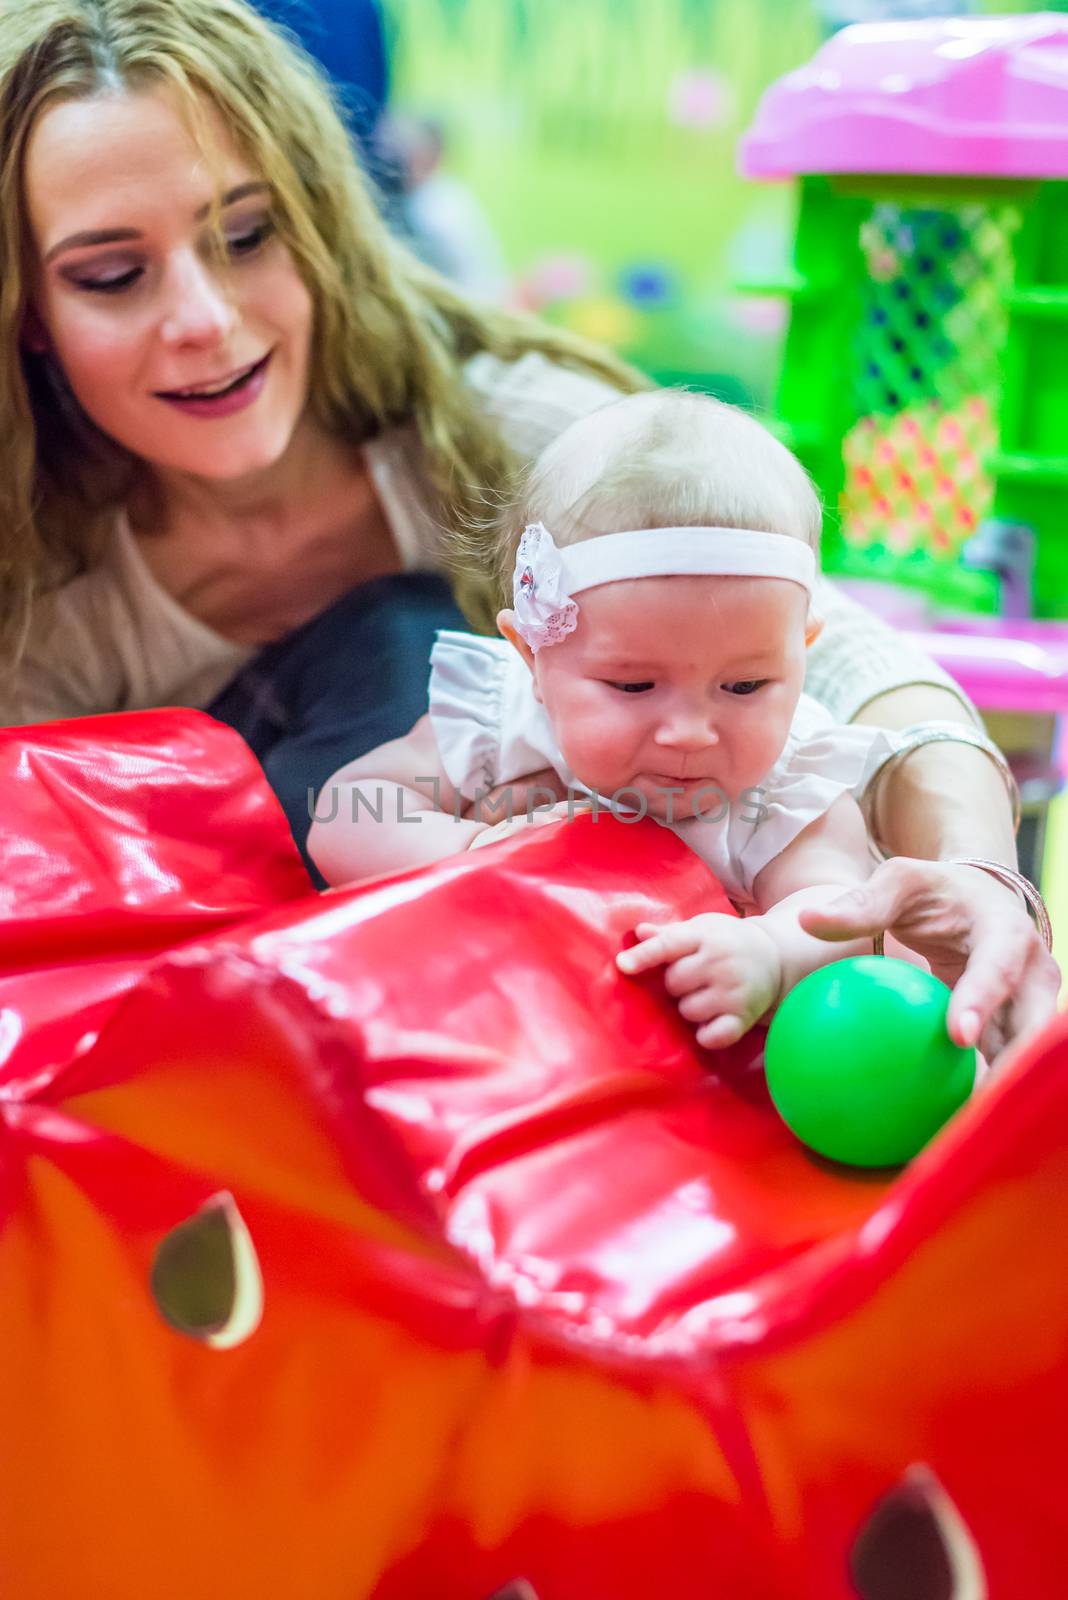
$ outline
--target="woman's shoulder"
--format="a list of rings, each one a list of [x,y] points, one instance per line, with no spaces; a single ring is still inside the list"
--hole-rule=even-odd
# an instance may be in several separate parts
[[[205,704],[251,653],[214,635],[165,596],[140,562],[123,515],[119,514],[93,565],[40,596],[34,604],[26,644],[13,685],[0,710],[5,722],[42,721],[171,703]]]
[[[533,458],[572,422],[621,397],[620,391],[600,377],[555,363],[541,352],[531,351],[510,362],[487,352],[478,353],[464,366],[465,382],[474,390],[496,422],[507,444],[524,457]]]
[[[0,704],[0,720],[5,725],[42,722],[118,709],[122,699],[123,675],[119,653],[115,647],[115,596],[111,577],[104,568],[97,566],[70,578],[36,598],[23,648],[16,670]]]
[[[118,578],[112,541],[109,537],[101,546],[93,563],[81,571],[67,575],[40,594],[34,602],[28,638],[29,650],[57,650],[62,654],[81,648],[86,638],[100,635],[113,623],[116,612],[124,603],[123,590]]]

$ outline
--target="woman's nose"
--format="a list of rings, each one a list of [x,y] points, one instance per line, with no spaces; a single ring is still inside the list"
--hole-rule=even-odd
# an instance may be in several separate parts
[[[168,300],[160,327],[161,338],[170,346],[195,345],[213,346],[224,342],[237,323],[237,312],[226,286],[217,273],[192,251],[172,263],[167,285]]]

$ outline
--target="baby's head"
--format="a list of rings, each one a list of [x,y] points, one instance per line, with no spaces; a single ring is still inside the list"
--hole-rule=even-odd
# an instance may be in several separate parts
[[[806,645],[818,630],[809,605],[821,513],[811,482],[795,458],[749,415],[704,396],[672,390],[630,396],[579,420],[550,445],[531,468],[516,504],[501,521],[500,565],[516,583],[514,608],[500,612],[499,625],[527,662],[567,764],[579,779],[601,795],[637,789],[653,815],[683,817],[701,785],[717,786],[733,800],[760,782],[784,748],[803,680]],[[563,586],[563,603],[555,606],[554,581]],[[634,532],[630,541],[606,537]],[[548,532],[523,533],[536,524]]]
[[[794,456],[748,413],[706,395],[663,388],[627,396],[577,420],[546,448],[529,469],[517,495],[499,523],[498,565],[510,591],[515,550],[524,527],[540,521],[550,530],[558,547],[623,530],[674,527],[726,527],[788,534],[818,550],[822,510],[810,480]]]

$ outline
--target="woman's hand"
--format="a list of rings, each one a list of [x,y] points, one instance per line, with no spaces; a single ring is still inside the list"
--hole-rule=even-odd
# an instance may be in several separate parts
[[[896,856],[880,865],[862,888],[853,890],[824,909],[808,908],[800,913],[800,923],[810,934],[833,941],[887,932],[928,961],[933,973],[954,989],[947,1016],[950,1035],[959,1045],[978,1045],[992,1065],[1006,1049],[1043,1026],[1055,1012],[1061,974],[1018,896],[980,868]]]
[[[665,965],[664,981],[668,992],[679,999],[679,1015],[697,1026],[696,1039],[703,1048],[721,1048],[736,1042],[777,1002],[781,979],[781,964],[778,946],[758,918],[742,919],[711,912],[680,922],[660,926],[640,922],[634,931],[641,942],[617,954],[618,969],[629,977]]]

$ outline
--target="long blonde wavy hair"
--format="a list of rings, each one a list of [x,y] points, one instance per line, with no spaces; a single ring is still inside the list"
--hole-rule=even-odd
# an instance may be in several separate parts
[[[54,102],[164,86],[179,92],[196,128],[206,126],[196,108],[212,102],[242,152],[272,186],[279,228],[312,295],[315,311],[309,404],[324,427],[355,442],[391,424],[414,421],[423,442],[446,525],[467,557],[455,577],[458,597],[475,626],[491,627],[497,598],[490,551],[479,544],[488,506],[508,488],[516,464],[460,373],[465,360],[483,350],[510,361],[532,350],[604,378],[624,391],[641,385],[638,376],[607,353],[528,317],[471,303],[389,234],[381,219],[328,84],[297,44],[241,0],[0,0],[0,672],[17,663],[34,600],[44,590],[92,566],[116,510],[130,492],[139,463],[94,426],[75,401],[51,357],[26,351],[22,336],[36,267],[23,193],[24,152],[36,119]]]

